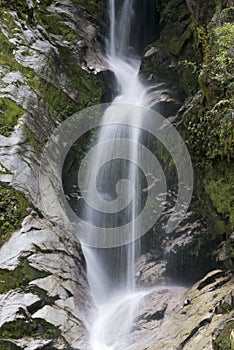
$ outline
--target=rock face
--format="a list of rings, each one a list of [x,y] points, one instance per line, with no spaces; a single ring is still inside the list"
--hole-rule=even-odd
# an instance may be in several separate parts
[[[141,255],[136,264],[136,282],[139,287],[152,287],[158,284],[163,284],[167,282],[168,282],[168,280],[166,276],[167,268],[167,264],[166,260],[161,260],[160,257],[160,253],[159,255],[157,251],[150,251],[145,254]]]
[[[0,78],[0,180],[4,190],[1,194],[7,197],[1,203],[1,224],[0,231],[1,241],[7,240],[0,250],[0,349],[86,349],[87,335],[83,315],[89,315],[92,302],[89,295],[83,258],[79,242],[75,239],[51,224],[49,217],[45,218],[38,188],[38,181],[41,152],[46,141],[54,129],[62,120],[78,110],[99,102],[102,94],[102,82],[96,74],[103,69],[101,56],[98,52],[97,31],[97,19],[91,15],[98,12],[93,4],[86,10],[75,2],[69,0],[37,2],[23,0],[16,3],[5,1],[1,2],[0,19]],[[12,228],[17,226],[12,222],[17,210],[25,212],[20,217],[27,215],[18,230],[11,235]],[[28,208],[23,208],[23,200],[9,188],[13,187],[27,198]]]
[[[52,224],[41,203],[38,188],[38,178],[41,153],[46,141],[58,124],[77,110],[99,103],[103,94],[103,85],[99,72],[105,68],[99,48],[100,30],[98,26],[102,20],[104,1],[63,0],[33,1],[26,0],[12,1],[2,0],[0,12],[0,171],[1,193],[0,234],[3,244],[0,248],[0,349],[43,349],[86,350],[87,332],[84,317],[92,313],[92,301],[89,295],[83,258],[80,246],[76,239]],[[233,280],[231,274],[220,270],[211,272],[190,289],[167,287],[172,277],[193,281],[203,277],[205,273],[217,267],[227,270],[233,269],[234,246],[233,227],[234,222],[233,205],[233,95],[234,53],[233,1],[214,1],[171,0],[161,2],[157,5],[161,20],[160,38],[146,49],[141,69],[147,79],[149,104],[169,118],[179,130],[187,142],[193,160],[196,177],[194,199],[185,221],[170,235],[165,235],[165,223],[168,218],[175,195],[172,190],[168,195],[168,204],[163,217],[147,236],[143,244],[145,253],[137,263],[137,282],[139,286],[158,287],[144,298],[132,334],[138,345],[138,349],[161,350],[230,350],[229,335],[234,326],[233,315]],[[174,171],[169,167],[165,169],[173,185]],[[25,199],[12,192],[12,188],[24,195]],[[26,216],[20,227],[15,229],[21,219]],[[165,160],[164,154],[158,154],[160,159]]]
[[[160,287],[153,291],[143,299],[140,309],[135,328],[132,335],[136,341],[143,344],[136,347],[137,349],[152,350],[167,349],[179,350],[200,349],[204,350],[219,349],[231,349],[228,342],[224,346],[225,335],[227,340],[234,322],[233,285],[233,275],[219,270],[211,272],[191,288],[187,290],[183,288],[175,287]],[[227,334],[223,335],[223,339],[219,338],[225,326]]]
[[[70,346],[75,349],[85,349],[84,341],[87,335],[85,328],[83,315],[88,315],[92,303],[89,299],[89,295],[85,272],[81,258],[82,256],[78,242],[62,233],[43,218],[29,216],[23,221],[21,230],[15,232],[0,250],[1,287],[0,330],[0,345],[12,343],[36,349],[43,345],[48,345],[48,349],[55,348],[59,342],[59,349],[66,349]],[[28,328],[27,324],[33,326]]]
[[[165,235],[164,225],[163,221],[170,215],[170,203],[173,199],[175,190],[172,185],[172,195],[168,196],[168,204],[164,217],[148,235],[149,247],[159,250],[163,259],[167,260],[168,272],[180,279],[189,279],[193,282],[200,278],[212,268],[233,269],[233,242],[232,238],[234,213],[233,204],[233,160],[234,156],[233,141],[233,78],[233,73],[234,51],[231,43],[234,39],[233,10],[233,2],[227,1],[214,3],[210,1],[180,1],[161,2],[160,8],[161,20],[161,29],[160,38],[146,49],[142,64],[142,71],[148,78],[148,84],[163,84],[170,87],[170,96],[182,105],[179,111],[170,119],[184,138],[192,159],[194,170],[194,193],[189,212],[184,222],[171,235]],[[173,166],[167,166],[165,170],[169,182],[177,181]],[[160,160],[166,160],[168,155],[159,150],[158,155]],[[222,57],[226,57],[221,65]]]

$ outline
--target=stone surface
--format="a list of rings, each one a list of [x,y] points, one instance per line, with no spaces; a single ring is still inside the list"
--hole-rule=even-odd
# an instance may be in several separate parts
[[[26,311],[27,308],[35,303],[40,300],[39,297],[30,293],[25,293],[18,289],[16,289],[0,296],[0,327],[6,323],[11,322],[17,319],[18,318],[22,318],[22,310]]]
[[[15,340],[10,340],[9,338],[9,342],[18,346],[19,347],[24,349],[25,350],[35,350],[42,347],[47,345],[51,343],[51,341],[50,340],[46,340],[42,338],[35,339],[31,338],[21,338],[23,339]]]
[[[22,288],[15,289],[1,295],[1,326],[6,325],[9,321],[17,320],[19,311],[25,310],[29,319],[42,319],[51,324],[59,329],[67,344],[73,344],[75,349],[79,349],[87,334],[85,329],[83,316],[88,314],[92,304],[89,294],[84,268],[82,266],[80,248],[78,242],[67,237],[64,237],[64,233],[52,227],[50,223],[43,219],[40,219],[34,215],[26,218],[22,224],[22,228],[13,234],[9,240],[0,248],[0,276],[2,271],[7,269],[13,273],[16,269],[21,267],[22,259],[26,259],[30,266],[35,268],[35,271],[44,272],[47,276],[43,278],[35,278],[37,275],[28,283],[27,289],[33,293],[25,293]],[[28,343],[36,349],[42,344],[41,340],[33,339],[27,342],[26,339],[17,341],[13,337],[11,341],[20,345]],[[7,283],[5,279],[0,282],[7,288]],[[19,281],[15,284],[23,285],[19,275]],[[49,303],[49,305],[44,306],[45,303]]]
[[[0,27],[2,45],[0,59],[0,98],[12,100],[25,111],[12,127],[8,136],[0,135],[0,181],[24,193],[36,210],[23,221],[22,225],[0,249],[0,287],[3,292],[0,296],[1,310],[0,347],[12,343],[23,349],[68,349],[72,345],[74,349],[84,350],[87,333],[82,314],[89,314],[92,307],[92,301],[89,296],[83,259],[79,244],[75,239],[51,224],[49,217],[43,217],[44,209],[40,200],[38,188],[39,159],[45,142],[56,126],[65,118],[79,109],[99,102],[102,96],[98,77],[94,80],[90,72],[97,73],[105,68],[97,39],[97,26],[93,17],[74,1],[67,0],[51,1],[50,7],[42,2],[23,1],[3,2]],[[142,66],[149,86],[148,95],[151,106],[161,111],[177,125],[183,125],[184,117],[196,117],[195,127],[206,110],[215,111],[224,118],[234,105],[225,103],[233,98],[233,88],[228,80],[234,76],[229,66],[223,70],[214,65],[219,47],[218,42],[224,43],[222,33],[228,27],[222,25],[233,21],[233,10],[225,11],[225,6],[233,6],[233,1],[218,2],[216,11],[212,1],[166,1],[161,14],[161,38],[147,49]],[[187,291],[182,288],[158,287],[144,298],[132,335],[139,345],[137,349],[162,350],[217,350],[219,338],[222,331],[227,338],[229,324],[233,321],[233,281],[230,275],[220,271],[214,271]],[[228,219],[226,207],[219,209],[220,197],[209,196],[201,186],[203,178],[198,185],[201,192],[199,200],[188,214],[186,220],[170,235],[165,234],[165,222],[161,221],[161,230],[157,231],[160,254],[153,259],[154,253],[142,256],[138,263],[138,284],[151,287],[156,283],[165,282],[165,276],[172,275],[180,279],[197,279],[215,264],[232,267],[233,255],[232,245],[233,241],[233,226],[225,226]],[[207,234],[207,223],[195,214],[208,211],[211,232]],[[212,148],[212,139],[208,148],[201,134],[196,138],[203,147],[201,153]],[[221,128],[218,120],[218,126],[209,130],[205,124],[205,139]],[[25,333],[31,324],[38,325],[37,332]],[[228,61],[233,68],[231,45],[228,45]],[[202,178],[201,158],[195,167]],[[2,336],[8,327],[11,334],[2,340]],[[170,205],[165,212],[165,221],[170,215]],[[187,144],[192,148],[194,140],[188,137]],[[214,169],[211,157],[212,173],[206,176],[213,178]],[[222,169],[230,169],[223,163],[217,165]],[[174,115],[183,102],[183,106],[174,120]],[[217,81],[217,74],[221,73],[222,82]],[[18,339],[13,338],[16,332],[21,332]],[[222,193],[224,185],[218,187],[218,192]],[[222,34],[213,39],[215,31]],[[212,19],[209,27],[203,27]],[[213,61],[212,72],[208,71]]]
[[[159,255],[157,251],[151,251],[147,253],[142,255],[138,260],[136,264],[136,282],[138,286],[143,287],[150,287],[168,282],[168,278],[166,276],[167,266],[167,262],[162,260],[160,260],[160,253]]]
[[[35,210],[29,209],[30,214],[24,220],[19,228],[0,248],[0,288],[3,292],[0,296],[1,303],[0,348],[11,344],[23,349],[68,349],[71,345],[75,349],[84,349],[84,339],[88,336],[82,315],[90,313],[92,301],[89,295],[83,258],[79,242],[74,237],[52,225],[49,217],[45,218],[44,207],[40,197],[38,185],[41,152],[48,138],[58,124],[66,117],[92,103],[98,103],[101,96],[100,79],[89,72],[97,73],[104,68],[97,38],[97,20],[74,1],[66,0],[52,1],[48,3],[22,0],[16,4],[4,2],[0,14],[0,43],[1,47],[0,70],[0,101],[12,101],[12,106],[19,106],[23,113],[12,122],[11,115],[4,115],[9,132],[5,135],[0,135],[0,180],[4,185],[11,186],[24,194]],[[33,325],[34,332],[27,324]]]
[[[142,345],[136,346],[135,349],[140,350],[170,350],[192,350],[194,349],[209,350],[213,349],[212,344],[212,338],[214,330],[221,324],[225,324],[233,318],[234,314],[234,310],[231,304],[229,310],[221,313],[217,310],[217,306],[224,302],[226,295],[233,291],[233,275],[219,270],[211,272],[195,285],[187,290],[183,288],[170,288],[163,287],[150,293],[143,301],[132,337]]]

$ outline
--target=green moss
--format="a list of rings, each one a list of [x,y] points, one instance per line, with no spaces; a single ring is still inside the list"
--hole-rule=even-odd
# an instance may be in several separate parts
[[[203,86],[206,86],[206,92],[207,106],[210,111],[219,100],[222,100],[226,97],[230,97],[230,101],[233,100],[233,96],[229,92],[229,84],[233,83],[234,65],[234,24],[218,22],[218,24],[212,24],[208,26],[205,33],[201,32],[200,39],[202,43],[204,59],[201,73]],[[197,41],[199,37],[197,33]]]
[[[230,23],[225,23],[223,26],[215,28],[212,33],[213,37],[213,41],[212,48],[211,52],[213,57],[212,64],[214,71],[214,77],[218,80],[222,82],[227,79],[233,79],[234,65],[234,24]]]
[[[4,135],[5,136],[9,136],[13,130],[15,125],[17,124],[18,118],[22,116],[23,115],[25,111],[20,107],[13,101],[11,99],[5,98],[0,98],[0,134]]]
[[[100,103],[101,101],[103,85],[101,80],[94,75],[89,73],[81,68],[78,64],[77,59],[71,54],[70,50],[64,47],[59,48],[60,53],[61,61],[64,70],[71,81],[73,89],[77,91],[79,95],[78,96],[79,110],[89,106]]]
[[[207,193],[208,193],[217,212],[229,221],[232,227],[234,228],[234,171],[234,166],[232,171],[230,168],[230,172],[228,172],[221,177],[220,176],[216,178],[214,177],[209,179],[209,178],[205,180],[205,189]]]
[[[38,336],[42,336],[45,339],[54,339],[59,336],[60,333],[58,329],[51,324],[41,319],[25,319],[17,319],[16,321],[8,322],[3,324],[0,330],[0,337],[1,339],[8,338],[20,339],[20,338],[28,336],[28,337],[32,336],[34,337]]]
[[[46,30],[49,33],[62,36],[64,40],[66,40],[70,42],[75,42],[79,40],[80,40],[80,38],[77,32],[67,24],[66,23],[66,18],[70,24],[71,20],[67,15],[62,16],[58,14],[52,14],[48,13],[45,8],[42,12],[40,9],[36,12],[36,14],[39,22]],[[73,23],[74,25],[75,27],[75,23]]]
[[[219,19],[220,23],[234,23],[234,7],[230,7],[228,8],[224,8],[220,14],[220,18]]]
[[[218,335],[218,336],[212,343],[214,350],[233,350],[231,349],[230,336],[231,331],[234,327],[234,321],[228,321],[225,326],[220,332]]]
[[[178,21],[182,21],[186,18],[190,16],[189,11],[184,1],[185,0],[173,0],[169,1],[163,0],[159,0],[157,6],[160,11],[161,22],[161,26],[163,26],[167,23],[175,22]]]
[[[14,59],[13,55],[13,51],[15,47],[1,31],[0,32],[0,65],[10,67],[11,71],[19,71],[22,66]],[[11,22],[10,19],[13,21],[14,20],[12,15],[7,14],[4,12],[0,11],[0,20],[4,22],[5,20],[8,27],[8,22]],[[8,18],[6,22],[6,17]],[[15,27],[17,26],[14,23]]]
[[[18,12],[21,16],[22,17],[27,17],[29,10],[28,5],[26,0],[16,0],[18,1],[12,0],[0,0],[1,9],[14,11]]]
[[[0,269],[0,294],[6,293],[8,291],[12,289],[20,288],[24,289],[28,284],[30,281],[48,276],[48,273],[44,272],[45,271],[40,271],[30,266],[27,260],[28,259],[22,259],[19,266],[15,268],[16,269],[10,271],[6,269]]]
[[[219,313],[224,314],[229,313],[231,311],[231,307],[228,303],[224,302],[219,306]]]
[[[38,141],[35,136],[33,132],[24,124],[22,124],[22,127],[26,134],[27,138],[27,139],[35,152],[38,157],[40,155],[40,151],[38,147]]]
[[[173,55],[178,56],[181,52],[185,44],[191,37],[193,33],[191,27],[188,27],[184,33],[183,33],[181,37],[178,37],[176,36],[172,38],[168,45],[169,50]]]
[[[78,104],[73,100],[65,93],[60,89],[57,88],[51,84],[46,82],[43,80],[41,80],[38,86],[38,90],[37,90],[41,95],[42,96],[44,101],[47,105],[48,110],[49,114],[53,120],[61,120],[65,119],[75,112],[76,112],[78,108]]]
[[[185,114],[184,125],[186,132],[186,138],[188,139],[191,152],[194,159],[197,163],[206,163],[215,160],[226,159],[229,163],[234,157],[234,132],[232,115],[234,108],[234,99],[228,99],[220,100],[208,111],[204,101],[204,93],[194,103],[192,108]],[[206,87],[206,94],[210,93],[208,84]]]
[[[20,350],[23,348],[19,347],[11,342],[6,340],[0,340],[0,349],[3,350]]]
[[[0,174],[10,174],[10,172],[0,161]]]
[[[27,209],[29,206],[29,204],[25,197],[11,188],[5,187],[0,184],[0,246],[9,238],[11,233],[18,228],[19,228],[22,221],[24,217],[28,214]]]
[[[102,18],[106,5],[106,1],[102,0],[89,0],[88,2],[85,0],[72,0],[72,2],[81,6],[93,17],[98,20]]]

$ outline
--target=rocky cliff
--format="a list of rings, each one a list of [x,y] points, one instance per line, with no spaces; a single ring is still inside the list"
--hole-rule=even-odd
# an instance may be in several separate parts
[[[162,82],[169,86],[171,94],[181,106],[179,112],[171,119],[185,140],[193,162],[195,177],[193,202],[190,207],[193,220],[187,219],[190,224],[190,229],[195,226],[195,240],[186,239],[186,231],[183,241],[174,239],[178,236],[166,238],[173,249],[173,239],[176,245],[175,250],[180,258],[172,260],[188,276],[193,267],[201,265],[201,274],[206,269],[205,265],[210,267],[233,268],[233,195],[234,191],[233,184],[234,130],[233,113],[234,103],[232,90],[233,78],[233,61],[234,57],[233,42],[233,2],[218,2],[209,1],[204,4],[198,1],[178,1],[161,2],[160,8],[161,18],[161,32],[160,39],[146,49],[141,70],[148,76],[149,85]],[[190,247],[187,251],[181,248],[187,240]],[[159,247],[165,238],[162,235]],[[169,167],[168,174],[174,174]]]
[[[0,348],[4,350],[13,349],[85,349],[87,337],[83,314],[90,314],[91,306],[81,248],[75,238],[52,224],[39,199],[38,181],[41,153],[48,138],[57,125],[73,113],[85,107],[99,103],[106,94],[104,83],[103,66],[101,50],[105,1],[59,0],[28,0],[10,1],[0,0],[0,203]],[[234,1],[160,0],[154,8],[156,21],[160,18],[160,36],[157,28],[155,35],[160,37],[145,50],[141,70],[150,88],[152,107],[160,109],[176,126],[186,142],[193,160],[195,175],[195,187],[194,198],[186,220],[169,236],[165,236],[163,228],[175,196],[173,189],[168,195],[168,208],[163,218],[145,238],[143,244],[146,254],[141,257],[137,279],[140,285],[150,286],[174,279],[191,283],[204,278],[187,291],[183,289],[156,291],[149,296],[139,315],[134,334],[142,349],[180,349],[230,350],[229,334],[233,326],[233,279],[229,270],[233,270],[234,246],[233,228],[234,222],[233,200],[234,114],[233,84],[234,64]],[[170,166],[165,169],[169,177],[173,178],[173,170]],[[166,156],[159,151],[162,162],[166,162]],[[218,268],[222,270],[209,272]]]
[[[84,8],[82,2],[76,1],[1,1],[0,18],[0,159],[0,209],[0,234],[1,238],[0,261],[0,349],[85,349],[84,341],[86,334],[82,314],[89,313],[90,303],[84,265],[79,243],[73,237],[53,226],[43,213],[43,208],[39,197],[38,180],[41,153],[47,139],[59,123],[76,111],[90,105],[100,102],[102,94],[102,81],[95,75],[101,70],[101,61],[97,36],[98,20],[92,16],[99,15],[100,3],[90,2],[89,8]]]

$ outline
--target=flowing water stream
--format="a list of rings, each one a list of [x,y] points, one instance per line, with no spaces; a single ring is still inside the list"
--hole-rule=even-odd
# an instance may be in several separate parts
[[[92,189],[96,186],[102,198],[110,204],[118,200],[116,193],[116,184],[118,184],[118,193],[125,193],[125,198],[128,204],[128,209],[112,211],[107,215],[101,215],[100,212],[106,212],[106,204],[97,206],[98,212],[87,205],[83,209],[86,220],[95,225],[100,225],[104,227],[116,227],[134,220],[141,208],[141,176],[136,164],[138,164],[139,151],[136,145],[141,137],[140,129],[120,124],[116,125],[115,122],[131,123],[131,118],[141,118],[141,113],[132,115],[126,105],[145,105],[145,88],[138,78],[140,62],[130,45],[130,41],[134,11],[134,0],[123,0],[121,4],[115,0],[109,0],[109,19],[110,27],[109,36],[106,42],[106,60],[110,70],[114,73],[118,87],[118,94],[113,103],[124,103],[120,114],[116,115],[110,105],[102,118],[107,125],[99,130],[97,145],[104,145],[103,151],[96,151],[91,159],[92,168],[90,172],[95,174],[99,172],[99,177],[94,179],[92,175],[87,177],[88,190],[87,197],[88,203],[95,203],[94,193]],[[124,350],[131,347],[128,337],[134,317],[134,312],[140,299],[144,293],[136,291],[134,278],[135,274],[135,262],[140,253],[140,240],[135,240],[135,228],[133,223],[130,234],[132,243],[121,247],[105,249],[88,247],[84,245],[83,249],[87,265],[88,278],[92,296],[96,307],[96,311],[89,324],[90,346],[92,350]],[[116,159],[106,163],[102,168],[104,154],[107,159],[113,159],[118,143],[122,143],[123,137],[132,140],[131,144],[126,145],[131,161]],[[105,141],[114,140],[113,144],[105,148]],[[131,187],[126,187],[125,181],[131,182]],[[92,235],[92,232],[86,233]]]

